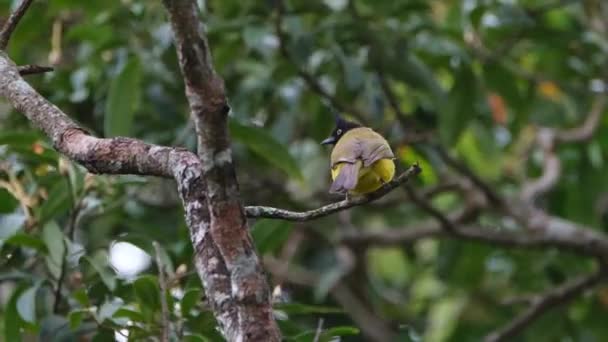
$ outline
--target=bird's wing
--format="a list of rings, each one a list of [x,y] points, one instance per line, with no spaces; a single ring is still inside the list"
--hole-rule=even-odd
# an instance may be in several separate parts
[[[394,155],[385,139],[379,134],[368,128],[356,128],[346,133],[346,134],[333,149],[331,157],[331,164],[332,168],[339,163],[355,163],[360,159],[363,163],[363,167],[367,167],[381,159],[393,159]]]
[[[363,161],[363,166],[367,167],[373,164],[377,161],[381,159],[393,159],[394,155],[389,145],[385,139],[379,134],[375,132],[370,130],[366,135],[365,142],[362,146],[361,160]]]

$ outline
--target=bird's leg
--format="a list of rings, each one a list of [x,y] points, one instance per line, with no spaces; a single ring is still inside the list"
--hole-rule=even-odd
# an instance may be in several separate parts
[[[345,197],[345,201],[350,202],[350,201],[352,197],[349,192],[346,192]]]

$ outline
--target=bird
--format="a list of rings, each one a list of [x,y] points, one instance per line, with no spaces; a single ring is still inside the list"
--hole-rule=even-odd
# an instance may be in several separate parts
[[[335,194],[345,194],[348,200],[349,195],[358,196],[373,192],[392,180],[395,174],[395,158],[390,146],[384,137],[372,129],[351,121],[346,120],[335,112],[335,127],[330,136],[321,142],[322,145],[334,145],[330,157],[331,177],[333,181],[328,192]]]

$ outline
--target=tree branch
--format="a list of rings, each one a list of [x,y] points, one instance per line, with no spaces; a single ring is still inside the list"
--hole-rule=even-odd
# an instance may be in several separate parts
[[[37,74],[49,72],[53,71],[55,69],[52,67],[36,65],[24,65],[22,66],[18,66],[18,70],[20,75],[23,76]]]
[[[550,289],[545,292],[532,297],[530,306],[519,315],[515,317],[503,327],[487,335],[484,340],[486,342],[492,342],[507,341],[511,340],[536,319],[556,306],[563,305],[577,297],[583,292],[599,283],[605,276],[601,269],[590,275],[579,277],[571,281],[556,288]]]
[[[0,32],[0,50],[6,50],[7,47],[12,34],[20,20],[26,12],[33,1],[34,0],[23,0],[18,7],[10,16],[3,26]]]
[[[322,217],[357,206],[363,205],[376,200],[382,197],[401,185],[406,183],[411,178],[419,174],[423,170],[416,164],[409,168],[393,180],[374,192],[362,196],[346,199],[342,201],[329,204],[316,209],[300,212],[296,212],[283,209],[263,206],[246,206],[245,211],[248,218],[264,218],[281,219],[291,221],[308,221]]]
[[[606,94],[601,94],[596,97],[591,106],[590,111],[585,120],[580,126],[570,129],[559,131],[557,132],[556,137],[558,143],[579,142],[584,142],[590,140],[600,124],[602,116],[606,108]]]
[[[207,212],[208,221],[195,238],[195,251],[206,256],[201,258],[203,271],[217,268],[220,264],[222,269],[222,285],[213,289],[207,287],[206,291],[224,336],[230,341],[280,341],[280,331],[274,320],[269,287],[247,226],[247,222],[240,199],[228,134],[227,119],[229,110],[223,80],[214,71],[209,45],[204,34],[197,4],[195,0],[163,0],[174,35],[174,39],[180,67],[186,86],[185,90],[198,138],[198,154],[203,164],[202,175],[207,202],[198,210]],[[218,253],[210,252],[209,246],[214,246]]]

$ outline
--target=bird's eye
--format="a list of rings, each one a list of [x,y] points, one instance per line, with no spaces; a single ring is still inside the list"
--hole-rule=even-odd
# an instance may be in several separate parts
[[[341,129],[337,129],[336,132],[337,135],[341,135],[342,131]]]

